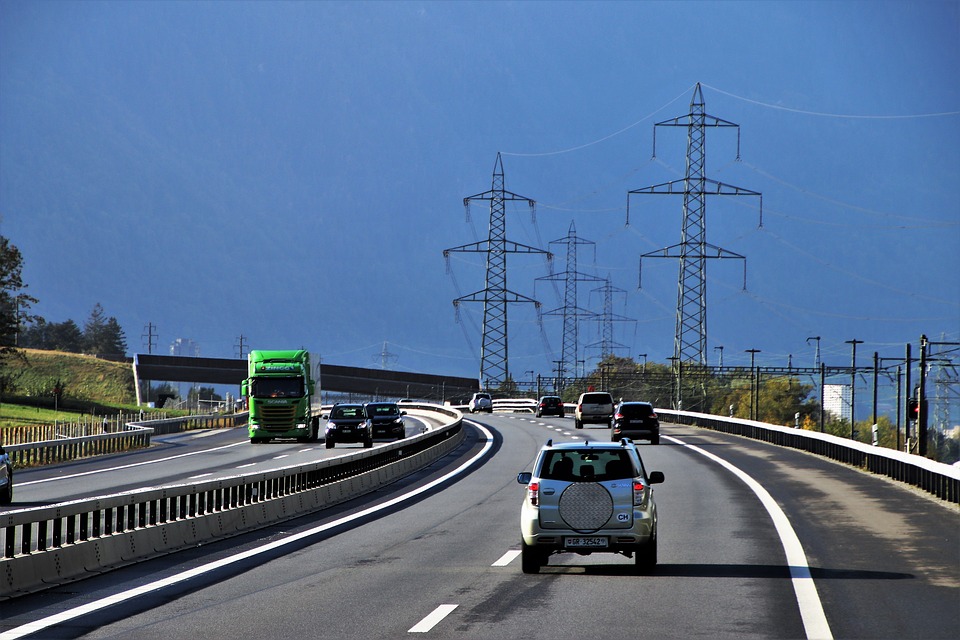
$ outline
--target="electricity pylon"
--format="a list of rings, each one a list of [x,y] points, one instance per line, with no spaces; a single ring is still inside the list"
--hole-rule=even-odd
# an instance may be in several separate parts
[[[481,355],[480,380],[485,387],[502,383],[508,376],[507,304],[523,302],[533,303],[539,313],[540,303],[533,299],[506,289],[506,257],[507,253],[544,254],[551,258],[550,252],[507,240],[505,230],[505,203],[509,201],[527,202],[532,211],[536,201],[505,190],[501,154],[498,152],[493,173],[492,188],[488,191],[464,198],[464,206],[468,208],[472,200],[489,201],[490,211],[489,231],[487,240],[447,249],[443,252],[445,259],[453,252],[487,253],[486,265],[485,288],[454,300],[455,307],[464,302],[480,302],[484,303]]]
[[[625,349],[627,345],[615,342],[613,336],[613,322],[635,321],[633,319],[613,313],[613,293],[620,293],[626,294],[625,290],[613,286],[609,275],[604,281],[605,285],[593,290],[603,294],[603,312],[594,318],[601,326],[601,340],[586,346],[593,348],[599,347],[601,360],[614,353],[616,348]]]
[[[564,379],[571,372],[575,373],[579,344],[578,322],[580,318],[593,318],[598,314],[578,307],[577,294],[577,282],[582,281],[603,281],[602,278],[581,273],[577,270],[578,266],[577,245],[594,245],[594,242],[577,238],[574,221],[571,221],[567,236],[550,242],[550,244],[563,243],[567,245],[565,271],[538,278],[536,280],[564,281],[564,293],[563,306],[545,313],[545,315],[562,315],[563,323],[562,350],[559,365],[557,386],[561,388],[565,386]]]
[[[683,217],[681,243],[641,255],[641,269],[643,258],[676,258],[680,259],[677,312],[674,351],[675,362],[695,363],[703,366],[707,365],[706,294],[706,259],[734,258],[743,261],[743,287],[746,288],[746,257],[708,243],[706,239],[706,195],[760,196],[760,224],[762,228],[762,195],[757,192],[708,179],[705,175],[705,161],[706,127],[738,128],[737,157],[739,161],[739,125],[706,114],[700,84],[697,83],[691,102],[689,114],[655,124],[653,154],[656,154],[656,126],[686,127],[688,133],[686,161],[686,173],[684,178],[628,192],[628,223],[630,196],[634,194],[683,194]]]

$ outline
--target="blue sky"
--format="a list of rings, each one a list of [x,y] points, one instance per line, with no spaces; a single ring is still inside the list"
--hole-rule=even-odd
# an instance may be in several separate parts
[[[763,193],[763,224],[754,198],[707,199],[707,241],[747,257],[747,289],[739,262],[711,261],[707,266],[708,358],[748,365],[748,349],[759,349],[757,364],[813,366],[816,335],[827,364],[848,365],[851,339],[861,340],[857,359],[903,356],[906,341],[960,339],[960,10],[959,2],[578,2],[44,3],[1,0],[0,19],[0,231],[22,250],[34,311],[52,321],[85,320],[96,301],[122,323],[131,353],[141,351],[146,324],[156,325],[161,350],[177,337],[194,340],[204,356],[233,358],[240,335],[253,348],[307,347],[335,365],[379,366],[385,342],[393,369],[478,376],[481,306],[462,305],[458,319],[451,300],[483,288],[483,259],[461,253],[445,263],[442,250],[486,238],[488,212],[474,206],[466,217],[461,199],[489,189],[497,152],[502,153],[507,189],[538,201],[535,219],[524,209],[508,210],[507,238],[545,248],[575,224],[578,237],[597,243],[579,254],[579,271],[606,278],[623,292],[614,297],[619,354],[663,362],[673,353],[678,271],[676,260],[644,260],[642,286],[638,289],[639,255],[681,242],[682,197],[633,197],[626,226],[627,191],[683,176],[686,131],[660,128],[653,159],[653,123],[687,114],[695,83],[702,83],[707,114],[740,124],[740,161],[735,131],[707,131],[707,177]],[[561,321],[545,317],[541,326],[531,305],[510,307],[510,369],[516,377],[549,372],[561,348]],[[561,304],[541,258],[509,256],[507,286],[554,309]],[[600,311],[601,299],[588,282],[579,289],[580,306]],[[583,323],[581,345],[599,341],[599,325]],[[580,356],[592,364],[600,353],[588,350]]]

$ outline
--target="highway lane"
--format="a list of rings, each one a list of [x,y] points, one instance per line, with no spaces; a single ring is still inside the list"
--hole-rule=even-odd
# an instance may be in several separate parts
[[[804,629],[782,547],[769,515],[743,481],[699,452],[718,454],[762,483],[788,515],[806,552],[832,633],[837,638],[954,638],[960,615],[956,606],[960,585],[960,514],[900,486],[814,457],[731,436],[665,424],[665,445],[640,447],[648,469],[665,471],[666,482],[655,489],[660,512],[660,566],[653,576],[633,576],[626,558],[602,556],[555,558],[539,576],[521,574],[518,559],[506,554],[519,548],[518,516],[524,488],[515,481],[516,472],[529,468],[538,447],[548,438],[606,438],[606,429],[573,430],[571,420],[494,415],[475,419],[490,425],[497,437],[492,458],[449,487],[354,524],[345,524],[241,563],[46,630],[42,637],[186,637],[200,631],[210,637],[399,638],[421,628],[433,638],[691,638],[804,638]],[[427,472],[320,515],[79,583],[62,589],[5,603],[3,629],[54,613],[301,532],[384,501],[455,467],[460,461],[449,458]],[[460,453],[467,457],[482,447],[482,434],[478,432]]]
[[[58,465],[18,470],[15,475],[15,502],[2,510],[37,506],[152,487],[203,481],[289,466],[347,454],[362,449],[362,444],[341,444],[329,450],[322,443],[300,443],[290,440],[278,440],[256,445],[249,444],[246,428],[236,428],[191,431],[154,437],[151,448],[106,456],[100,456]],[[404,416],[407,436],[418,434],[431,425],[424,418]],[[395,441],[377,438],[373,446]]]

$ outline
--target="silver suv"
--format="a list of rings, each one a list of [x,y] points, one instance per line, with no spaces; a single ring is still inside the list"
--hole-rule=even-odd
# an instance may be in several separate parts
[[[580,430],[585,423],[602,423],[612,428],[614,404],[611,394],[606,392],[588,392],[580,395],[575,410],[575,427]]]
[[[484,412],[492,413],[493,410],[492,399],[489,393],[482,392],[478,392],[473,394],[468,406],[471,413]]]
[[[637,448],[627,437],[618,442],[574,442],[555,444],[549,439],[535,460],[533,471],[518,474],[518,482],[527,486],[521,512],[521,564],[524,573],[538,573],[551,554],[572,553],[587,555],[594,553],[618,553],[633,558],[637,572],[651,572],[657,563],[657,512],[651,485],[664,482],[663,472],[655,471],[647,475]]]

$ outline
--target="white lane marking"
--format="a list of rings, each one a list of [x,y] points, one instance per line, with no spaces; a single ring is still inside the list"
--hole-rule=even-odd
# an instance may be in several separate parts
[[[239,465],[234,468],[239,469],[255,466],[258,464],[256,463],[246,463],[248,464]]]
[[[409,630],[408,633],[424,633],[428,632],[437,624],[459,606],[455,604],[444,604],[439,606],[430,614],[423,619],[416,625]]]
[[[490,566],[499,567],[506,566],[508,565],[521,554],[521,550],[512,550],[507,552],[496,561]]]
[[[289,454],[281,454],[283,455],[274,456],[272,459],[275,460],[279,460],[288,457]]]
[[[22,486],[63,480],[119,470],[164,462],[184,457],[198,455],[245,444],[245,442],[240,442],[213,448],[180,454],[168,457],[134,463],[119,466],[74,474],[24,482],[18,482],[16,486]]]
[[[213,475],[212,473],[205,473],[201,474],[188,477],[188,479],[196,479],[206,477]]]
[[[670,436],[663,436],[667,439],[698,453],[719,464],[741,479],[757,496],[770,515],[780,538],[784,549],[807,638],[811,639],[828,640],[833,638],[816,586],[812,578],[804,550],[788,518],[766,489],[742,470],[714,454]]]
[[[0,634],[0,640],[10,640],[22,637],[100,610],[179,583],[233,564],[274,550],[367,516],[410,500],[464,473],[489,453],[493,445],[493,435],[479,423],[469,422],[484,434],[486,441],[480,452],[450,472],[418,488],[375,506],[369,507],[353,514],[249,550],[131,589],[13,628]]]

